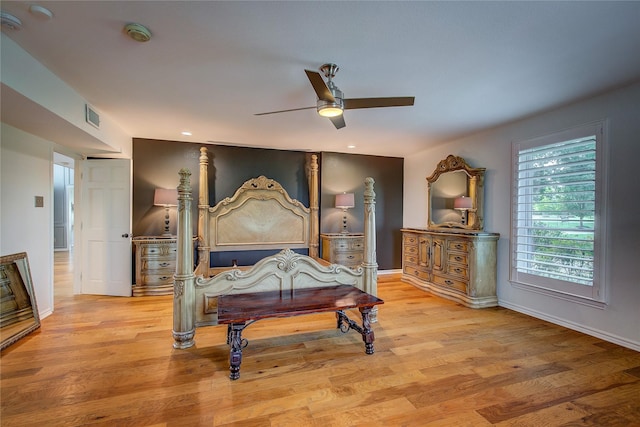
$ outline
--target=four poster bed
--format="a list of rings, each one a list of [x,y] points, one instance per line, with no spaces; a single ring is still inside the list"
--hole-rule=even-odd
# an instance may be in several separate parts
[[[191,217],[192,200],[189,170],[183,169],[179,172],[178,200],[177,263],[174,286],[174,314],[173,327],[174,347],[178,349],[188,348],[194,345],[195,327],[219,325],[218,298],[224,295],[264,293],[278,292],[293,299],[296,290],[323,288],[350,285],[373,296],[377,296],[377,271],[375,233],[375,195],[372,178],[366,178],[364,196],[364,233],[365,237],[364,260],[361,266],[354,268],[329,263],[319,258],[318,177],[317,155],[312,155],[307,169],[309,186],[309,208],[291,198],[280,183],[262,176],[247,181],[232,195],[210,208],[208,197],[208,162],[207,149],[203,146],[200,157],[197,238],[197,261],[195,269]],[[211,252],[270,250],[276,254],[263,258],[252,266],[211,266]],[[375,323],[375,306],[369,319]]]

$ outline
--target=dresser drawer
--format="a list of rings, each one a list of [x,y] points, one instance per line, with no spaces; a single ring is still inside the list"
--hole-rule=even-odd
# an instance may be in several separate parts
[[[447,268],[447,273],[453,275],[453,276],[457,276],[465,280],[469,278],[469,273],[468,268],[466,265],[460,264],[449,264]]]
[[[467,282],[462,280],[458,280],[454,278],[445,276],[438,275],[434,273],[432,281],[437,285],[442,286],[447,289],[453,289],[462,292],[466,293],[467,289]]]
[[[447,245],[447,249],[451,251],[457,251],[468,252],[469,247],[468,246],[468,242],[460,240],[448,240]]]
[[[448,263],[451,264],[460,264],[464,266],[468,266],[468,256],[466,253],[462,253],[450,252],[447,255]]]
[[[406,265],[407,264],[418,265],[418,259],[417,255],[409,254],[405,253],[403,258]]]
[[[422,280],[429,281],[430,279],[430,274],[427,272],[416,268],[411,266],[405,266],[403,270],[405,274],[407,274],[418,278]]]
[[[418,236],[416,235],[410,234],[407,234],[403,235],[403,242],[405,246],[408,245],[417,245],[418,243]]]
[[[406,255],[413,256],[417,256],[418,254],[418,247],[416,246],[409,246],[405,245],[404,248],[404,254]]]

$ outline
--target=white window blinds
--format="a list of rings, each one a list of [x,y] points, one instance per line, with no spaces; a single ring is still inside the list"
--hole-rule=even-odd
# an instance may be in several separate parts
[[[590,296],[591,290],[576,291],[576,289],[593,286],[597,277],[598,235],[597,231],[598,173],[598,132],[588,135],[550,143],[550,138],[515,145],[514,156],[514,188],[512,224],[512,280],[523,283],[555,289],[574,294]]]

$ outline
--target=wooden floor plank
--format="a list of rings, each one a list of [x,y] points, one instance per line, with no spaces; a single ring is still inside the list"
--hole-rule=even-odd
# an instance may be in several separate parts
[[[185,350],[172,349],[172,296],[124,298],[72,294],[72,270],[64,253],[55,253],[55,313],[43,320],[41,329],[3,351],[0,363],[1,426],[71,426],[90,425],[145,426],[439,426],[564,426],[640,426],[640,353],[503,308],[473,310],[434,296],[400,281],[398,275],[380,275],[379,294],[385,301],[373,326],[376,338],[374,355],[365,355],[360,334],[343,334],[335,328],[335,315],[326,314],[263,320],[252,325],[243,333],[250,343],[243,353],[242,377],[230,382],[225,327],[198,328],[195,347]]]

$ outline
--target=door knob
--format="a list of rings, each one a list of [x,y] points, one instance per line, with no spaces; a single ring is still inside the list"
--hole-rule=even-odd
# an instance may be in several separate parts
[[[126,234],[122,234],[123,239],[124,238],[126,238],[130,237],[129,233],[124,233]]]

